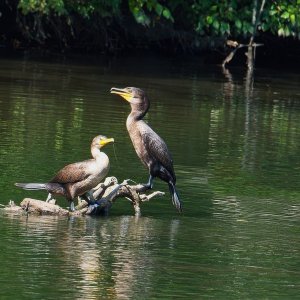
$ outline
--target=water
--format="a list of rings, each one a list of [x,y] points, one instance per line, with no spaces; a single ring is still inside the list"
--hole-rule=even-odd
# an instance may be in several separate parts
[[[300,151],[300,77],[297,73],[274,70],[256,70],[253,82],[242,69],[233,69],[230,74],[217,67],[204,66],[194,60],[146,58],[81,62],[14,59],[0,59],[0,203],[5,204],[11,199],[19,202],[25,197],[46,198],[46,193],[17,190],[13,182],[46,182],[65,164],[89,158],[89,144],[94,136],[101,134],[116,138],[114,148],[110,145],[104,149],[111,159],[110,175],[116,175],[121,180],[128,178],[145,183],[149,176],[136,156],[126,130],[125,121],[130,107],[119,96],[109,94],[110,87],[138,86],[146,90],[151,100],[151,108],[146,120],[166,141],[174,159],[179,191],[184,203],[184,214],[179,216],[172,206],[166,185],[156,179],[154,188],[166,192],[166,196],[154,199],[142,206],[142,218],[135,218],[128,201],[119,199],[114,206],[108,218],[72,218],[17,216],[0,213],[0,299],[168,299],[175,298],[198,299],[206,298],[295,299],[299,297],[300,277],[299,247]],[[65,199],[58,199],[61,206],[67,206]]]

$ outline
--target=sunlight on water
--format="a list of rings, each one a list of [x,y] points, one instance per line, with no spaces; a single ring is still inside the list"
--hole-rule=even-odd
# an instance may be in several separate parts
[[[256,70],[253,82],[239,69],[223,72],[218,68],[203,66],[194,61],[178,62],[151,58],[135,63],[129,58],[121,62],[112,60],[110,67],[92,63],[44,63],[40,61],[2,60],[0,88],[0,204],[6,204],[11,198],[17,202],[25,197],[46,198],[46,192],[22,191],[14,187],[15,181],[42,182],[49,180],[64,164],[90,158],[90,140],[99,133],[115,138],[115,144],[104,149],[110,158],[111,166],[110,174],[121,180],[129,178],[137,182],[146,182],[148,174],[136,156],[124,124],[130,109],[127,103],[109,93],[111,86],[137,86],[145,89],[150,97],[151,107],[146,119],[165,140],[173,155],[179,193],[184,203],[184,215],[178,215],[171,203],[167,185],[157,179],[154,183],[154,189],[165,191],[166,195],[142,206],[143,217],[135,218],[128,201],[118,200],[107,218],[66,218],[27,216],[17,216],[0,213],[1,252],[0,299],[15,299],[22,295],[22,299],[109,299],[238,298],[269,298],[288,299],[297,298],[299,289],[299,266],[298,262],[299,238],[300,193],[299,186],[300,104],[299,75],[287,72],[279,74],[269,70]],[[59,199],[60,205],[67,206],[65,199]]]

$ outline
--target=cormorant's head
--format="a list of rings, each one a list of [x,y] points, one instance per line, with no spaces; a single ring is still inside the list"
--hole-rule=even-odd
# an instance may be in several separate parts
[[[110,143],[114,142],[114,139],[112,138],[106,138],[108,137],[101,135],[99,135],[95,137],[92,142],[92,146],[94,146],[98,148],[101,148]]]
[[[131,107],[133,111],[137,111],[144,114],[148,111],[149,107],[150,106],[149,101],[145,93],[142,89],[134,87],[127,87],[122,89],[120,88],[116,88],[112,87],[110,91],[111,93],[120,95],[123,98],[130,103]]]

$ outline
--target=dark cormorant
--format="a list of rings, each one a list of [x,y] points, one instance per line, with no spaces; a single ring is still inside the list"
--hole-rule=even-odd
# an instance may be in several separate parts
[[[93,188],[97,186],[107,174],[109,170],[109,158],[104,152],[100,152],[100,149],[109,143],[114,142],[114,138],[108,138],[102,135],[99,135],[94,138],[91,144],[91,153],[93,158],[85,161],[73,163],[66,166],[59,171],[57,173],[54,178],[47,183],[16,183],[15,186],[28,190],[47,190],[49,193],[48,197],[46,201],[47,203],[51,198],[52,194],[64,196],[71,203],[70,208],[73,212],[74,208],[74,204],[73,200],[78,196],[82,196],[89,201],[89,196],[88,192]]]
[[[166,144],[160,136],[152,130],[150,126],[145,123],[143,119],[149,108],[150,104],[148,99],[144,91],[138,88],[132,87],[128,87],[123,89],[117,88],[111,88],[111,93],[118,94],[131,104],[131,112],[127,118],[126,125],[135,150],[142,163],[149,169],[149,180],[145,187],[152,188],[154,177],[158,177],[162,180],[168,183],[173,203],[177,210],[181,212],[182,210],[182,205],[175,187],[176,181],[172,158]]]

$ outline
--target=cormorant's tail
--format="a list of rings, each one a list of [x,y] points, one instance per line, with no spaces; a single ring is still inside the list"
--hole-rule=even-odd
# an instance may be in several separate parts
[[[47,189],[46,184],[42,183],[15,183],[15,186],[19,187],[26,190],[43,190]]]
[[[169,189],[171,194],[172,200],[173,205],[174,205],[179,212],[182,212],[182,204],[178,194],[176,190],[175,185],[171,182],[169,182]]]

